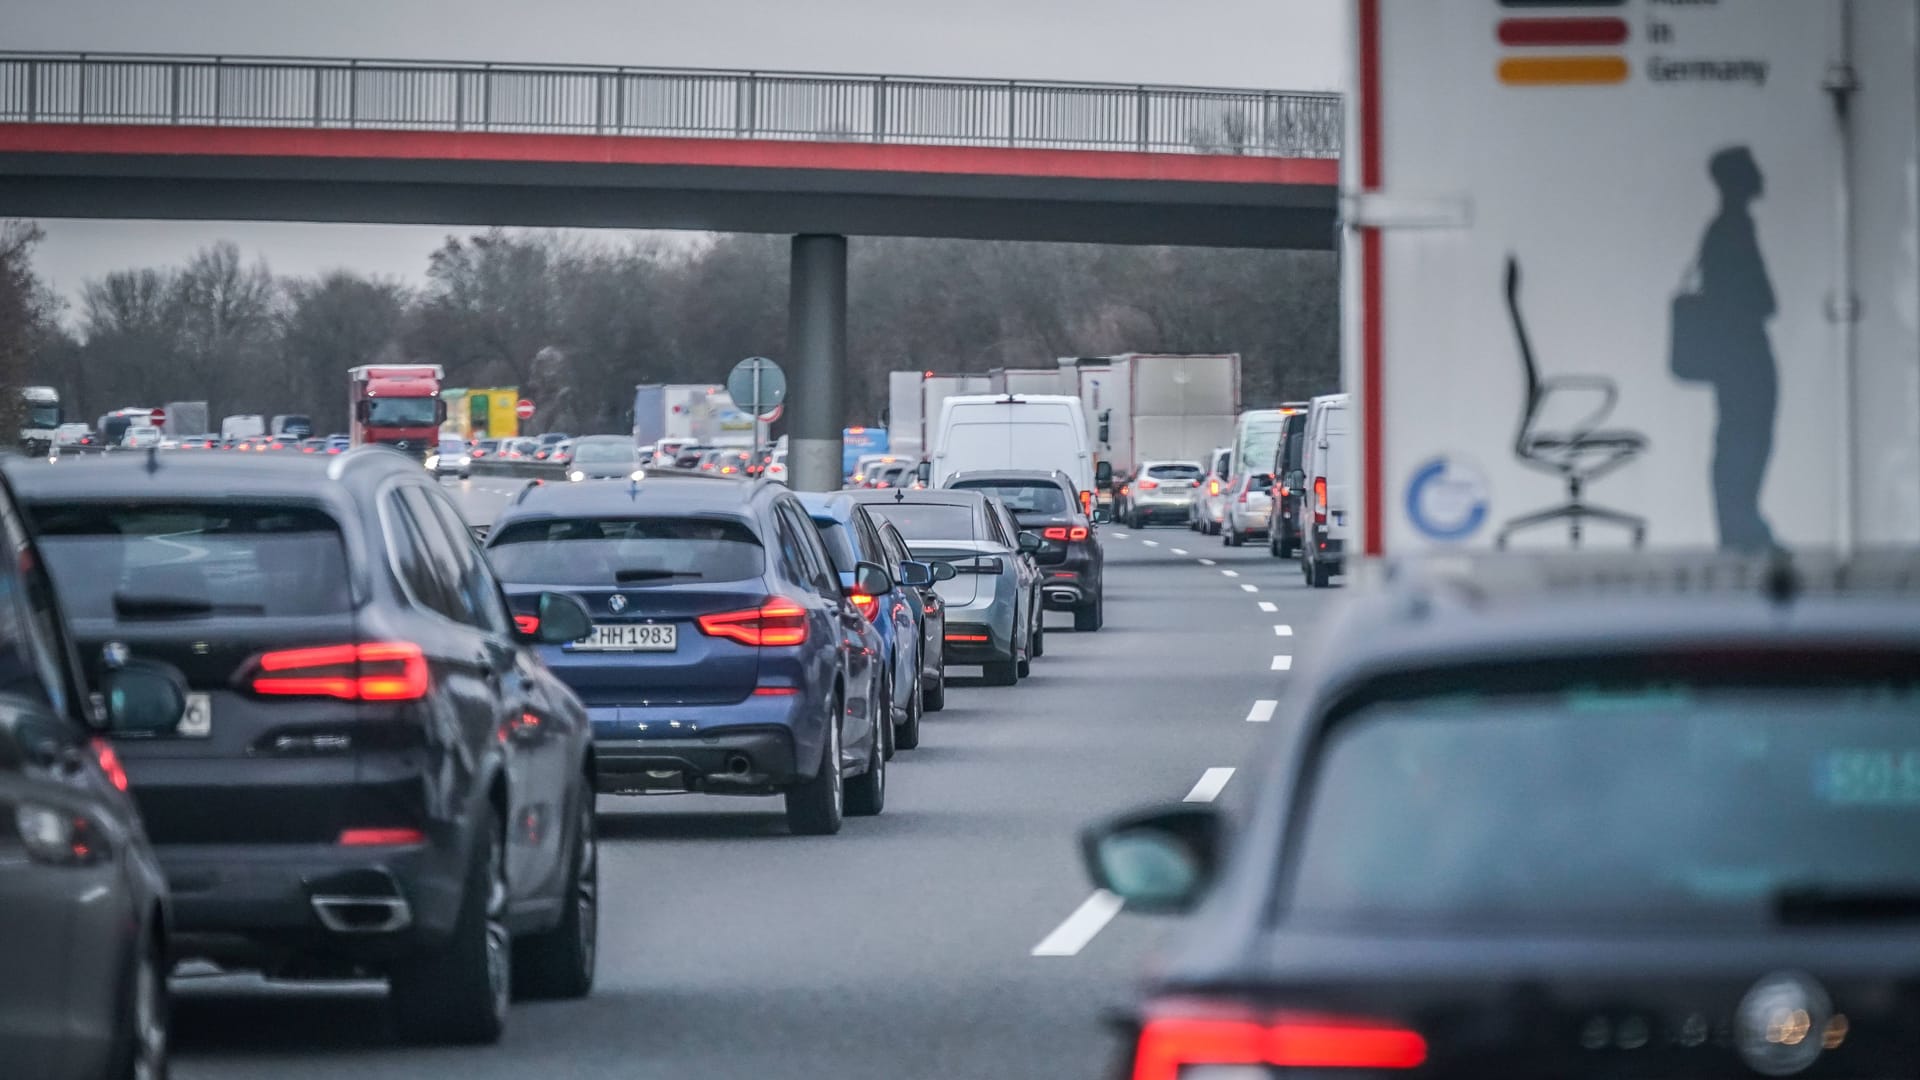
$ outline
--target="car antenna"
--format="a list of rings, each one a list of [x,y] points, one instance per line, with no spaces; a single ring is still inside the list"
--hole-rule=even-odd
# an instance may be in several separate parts
[[[151,445],[147,447],[147,455],[145,465],[145,471],[150,475],[158,471],[159,467],[159,463],[156,445]]]
[[[900,488],[895,488],[894,497],[897,504],[904,502],[904,489]]]

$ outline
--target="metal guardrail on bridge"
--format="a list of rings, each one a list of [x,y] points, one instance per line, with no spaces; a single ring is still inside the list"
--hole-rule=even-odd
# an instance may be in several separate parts
[[[1336,94],[1137,85],[685,69],[331,59],[21,52],[0,52],[0,122],[249,126],[665,136],[1128,151],[1281,157],[1337,157],[1341,148],[1341,103]]]

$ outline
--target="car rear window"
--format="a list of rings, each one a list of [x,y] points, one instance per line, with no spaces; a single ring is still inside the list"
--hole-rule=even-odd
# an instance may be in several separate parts
[[[869,512],[893,524],[907,540],[944,540],[975,539],[974,524],[975,509],[965,505],[900,502],[876,502],[866,504]]]
[[[75,617],[131,620],[207,616],[302,616],[341,613],[351,609],[346,556],[339,526],[331,515],[316,507],[253,504],[229,499],[218,503],[39,503],[31,508],[41,537],[41,547],[69,613]]]
[[[1257,492],[1269,491],[1273,485],[1273,476],[1269,474],[1254,474],[1249,476],[1247,486],[1249,490]]]
[[[858,558],[847,526],[831,518],[811,518],[831,558],[837,573],[850,573],[855,570]]]
[[[1070,513],[1068,497],[1057,484],[1044,482],[986,481],[959,481],[951,487],[961,490],[975,490],[999,497],[1013,514],[1060,515]]]
[[[764,572],[765,554],[757,537],[744,523],[728,520],[666,517],[620,518],[574,517],[514,521],[495,530],[488,539],[487,556],[497,575],[512,583],[589,587],[735,581],[758,577]]]
[[[1203,474],[1203,470],[1198,465],[1180,464],[1150,466],[1147,471],[1147,477],[1160,480],[1198,480]]]
[[[1288,917],[1349,923],[1403,922],[1485,924],[1771,919],[1809,889],[1843,896],[1898,887],[1920,894],[1920,697],[1920,681],[1897,681],[1797,688],[1662,684],[1596,685],[1551,694],[1465,695],[1381,704],[1347,718],[1330,737],[1311,782],[1287,903]]]

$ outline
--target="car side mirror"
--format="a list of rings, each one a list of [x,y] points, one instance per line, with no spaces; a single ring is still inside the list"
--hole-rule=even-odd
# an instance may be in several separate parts
[[[916,477],[921,484],[930,486],[931,470],[930,462],[923,461],[918,464],[915,473]]]
[[[1096,464],[1095,473],[1096,486],[1103,489],[1112,487],[1113,473],[1111,462],[1101,461]]]
[[[144,661],[134,660],[106,673],[103,684],[106,723],[112,732],[136,735],[156,735],[173,730],[180,723],[186,708],[186,692],[183,680],[173,671],[163,666]]]
[[[853,591],[869,596],[881,596],[893,591],[894,581],[885,568],[877,564],[865,561],[857,563],[854,575]]]
[[[1028,531],[1021,531],[1018,535],[1017,543],[1019,552],[1030,554],[1038,552],[1043,547],[1043,541],[1041,535]]]
[[[1092,519],[1095,524],[1103,524],[1111,522],[1112,518],[1109,508],[1096,506],[1093,513]]]
[[[910,587],[921,588],[932,585],[935,580],[935,572],[927,563],[914,561],[902,561],[899,565],[898,579],[900,584]]]
[[[1129,908],[1141,912],[1181,912],[1191,909],[1215,882],[1224,846],[1224,819],[1215,807],[1185,805],[1130,813],[1088,828],[1082,835],[1082,852],[1090,876],[1098,886],[1120,897]]]
[[[958,571],[951,563],[943,562],[936,562],[931,565],[934,582],[941,582],[953,580],[958,575]]]
[[[530,637],[533,642],[541,644],[562,644],[580,640],[593,632],[591,617],[583,604],[571,595],[543,591],[538,598],[537,607],[538,622]]]

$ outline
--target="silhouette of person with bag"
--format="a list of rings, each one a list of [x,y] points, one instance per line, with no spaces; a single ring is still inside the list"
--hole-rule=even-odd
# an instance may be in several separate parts
[[[1720,209],[1705,231],[1688,283],[1672,302],[1670,368],[1676,379],[1711,384],[1718,403],[1711,477],[1721,549],[1761,553],[1778,546],[1759,508],[1760,491],[1771,454],[1778,395],[1778,371],[1765,324],[1776,312],[1776,300],[1759,246],[1750,204],[1764,193],[1764,177],[1747,146],[1733,146],[1713,154],[1707,169],[1721,196]]]

